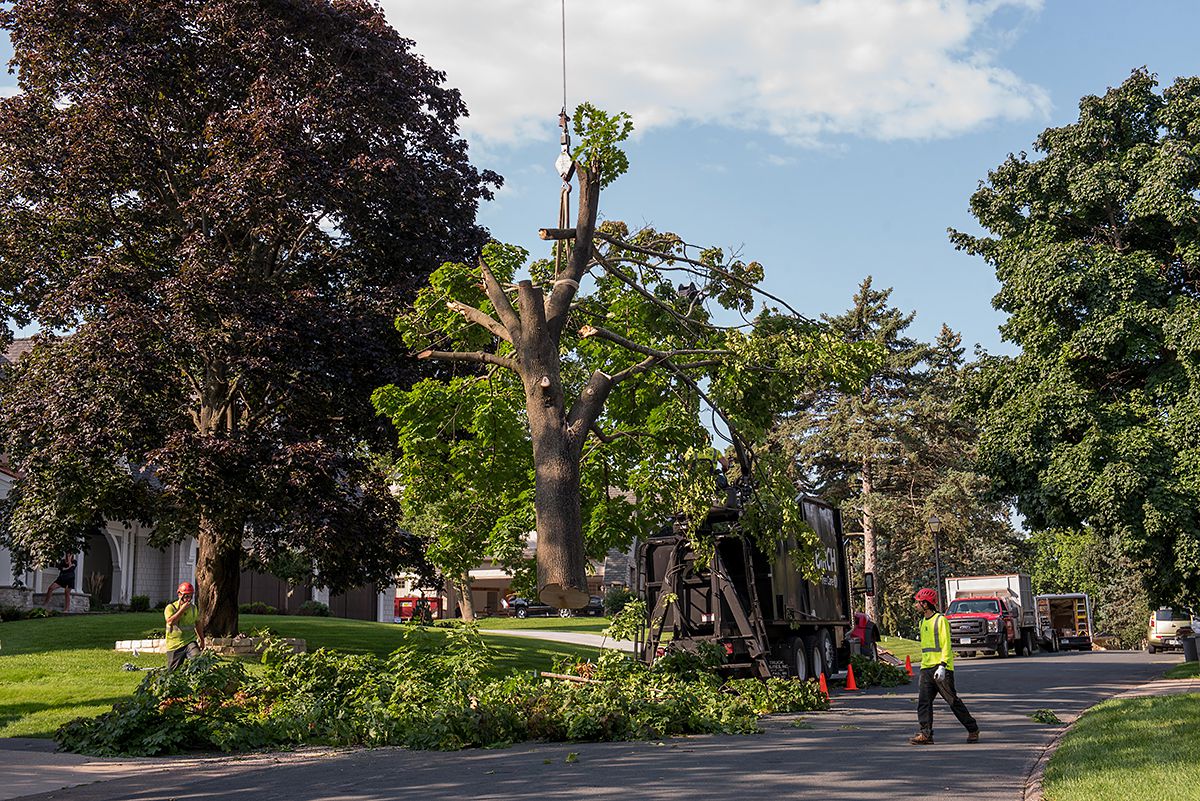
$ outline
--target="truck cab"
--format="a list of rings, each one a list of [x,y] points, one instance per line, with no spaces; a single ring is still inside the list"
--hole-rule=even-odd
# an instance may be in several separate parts
[[[950,623],[952,644],[955,652],[972,653],[980,650],[995,652],[1007,657],[1010,644],[1018,638],[1018,628],[1012,612],[1003,598],[995,597],[957,598],[950,603],[945,614]]]
[[[945,614],[950,624],[952,645],[956,654],[973,655],[978,652],[994,653],[1003,658],[1014,652],[1018,655],[1032,654],[1037,645],[1037,625],[1030,576],[1015,574],[946,578],[946,596],[950,601]]]

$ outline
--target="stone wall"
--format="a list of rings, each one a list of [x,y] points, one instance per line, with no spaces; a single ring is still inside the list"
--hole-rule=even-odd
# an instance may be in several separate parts
[[[35,592],[29,588],[0,587],[0,606],[13,607],[20,609],[30,609],[43,607],[44,593]],[[87,594],[72,591],[70,614],[90,612],[90,598]],[[61,590],[55,590],[50,605],[44,607],[52,610],[63,611],[64,595]]]

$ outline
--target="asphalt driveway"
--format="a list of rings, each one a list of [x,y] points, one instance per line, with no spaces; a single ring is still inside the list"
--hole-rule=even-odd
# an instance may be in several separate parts
[[[1036,709],[1049,708],[1064,717],[1155,677],[1180,659],[1178,655],[1149,655],[1137,652],[1039,654],[1028,658],[980,658],[960,660],[955,683],[982,728],[982,742],[966,745],[964,732],[940,701],[935,709],[935,747],[910,747],[906,741],[915,729],[916,685],[835,696],[833,712],[802,716],[773,716],[760,736],[675,738],[657,742],[554,745],[527,744],[509,749],[439,753],[388,749],[302,752],[284,755],[140,762],[117,776],[101,772],[82,780],[94,783],[23,798],[79,801],[215,799],[221,801],[382,801],[386,799],[596,799],[628,801],[632,799],[830,799],[1019,801],[1028,770],[1055,731],[1026,717]],[[17,752],[0,752],[0,791],[6,771],[15,765],[5,758]],[[36,757],[26,754],[25,771],[37,770]],[[43,754],[43,759],[80,759],[69,755]]]

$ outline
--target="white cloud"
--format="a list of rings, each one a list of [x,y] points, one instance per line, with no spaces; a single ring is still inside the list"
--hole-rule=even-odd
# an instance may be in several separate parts
[[[15,96],[21,92],[19,86],[13,85],[0,85],[0,98]]]
[[[950,137],[997,119],[1022,119],[1048,112],[1048,94],[994,62],[995,54],[979,45],[977,38],[997,24],[993,15],[1003,8],[1039,9],[1042,0],[605,0],[597,3],[568,0],[566,12],[569,104],[588,99],[607,109],[630,111],[640,130],[688,121],[764,130],[792,143],[811,145],[830,135],[849,134],[881,140]],[[449,83],[461,89],[471,115],[462,128],[476,143],[511,144],[539,135],[554,122],[562,97],[560,5],[554,0],[383,0],[390,21],[434,67],[446,71]]]

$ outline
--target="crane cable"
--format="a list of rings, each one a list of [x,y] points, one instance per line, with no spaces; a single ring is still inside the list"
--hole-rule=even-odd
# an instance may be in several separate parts
[[[575,164],[570,154],[569,117],[567,113],[567,77],[565,7],[565,0],[561,0],[561,35],[563,100],[559,118],[559,124],[561,129],[560,142],[561,151],[555,165],[562,180],[558,225],[560,229],[570,227],[570,195],[571,189],[570,180],[575,170]],[[569,243],[562,239],[555,241],[555,259],[556,275],[563,271]]]

